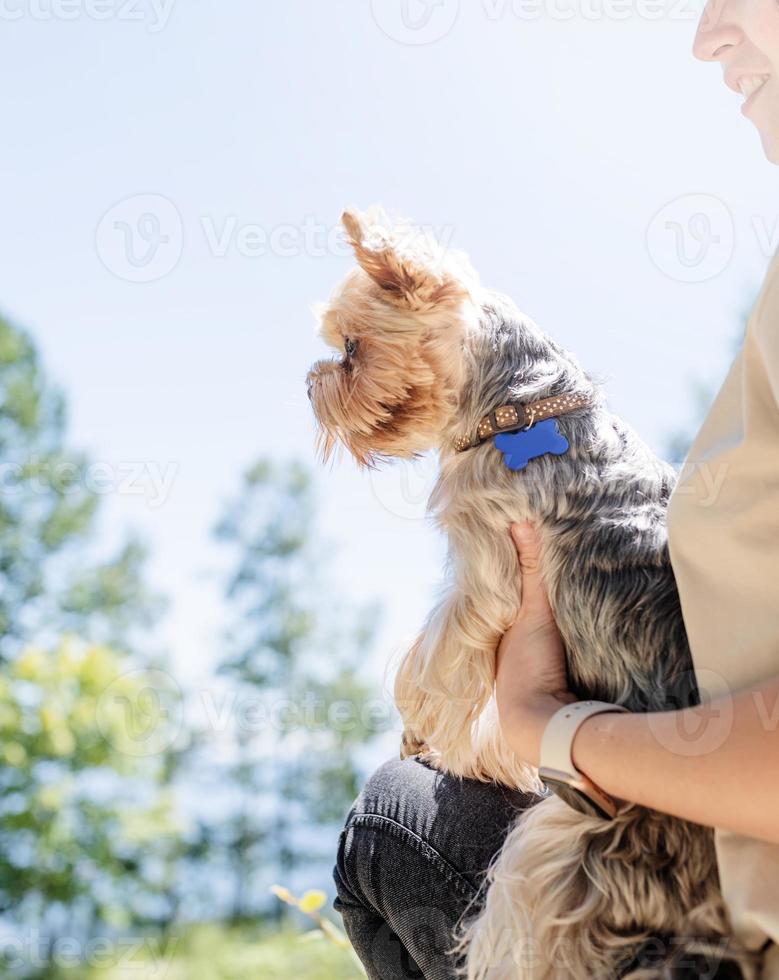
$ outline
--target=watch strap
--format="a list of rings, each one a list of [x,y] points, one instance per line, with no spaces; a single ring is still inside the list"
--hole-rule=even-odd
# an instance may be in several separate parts
[[[573,777],[581,774],[574,765],[572,758],[572,747],[575,736],[582,723],[594,715],[613,712],[627,713],[627,709],[619,705],[598,701],[579,701],[561,707],[550,719],[543,733],[540,754],[540,768],[553,770]]]

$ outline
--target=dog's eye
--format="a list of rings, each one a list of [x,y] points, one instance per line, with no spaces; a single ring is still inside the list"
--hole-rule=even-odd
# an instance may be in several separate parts
[[[356,353],[357,347],[357,341],[350,338],[345,338],[344,348],[345,352],[348,357],[352,357]]]

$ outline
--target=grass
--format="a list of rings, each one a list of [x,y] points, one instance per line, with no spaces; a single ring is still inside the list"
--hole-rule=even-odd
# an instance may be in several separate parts
[[[113,957],[113,965],[95,966],[87,972],[78,972],[79,980],[285,980],[364,980],[364,975],[351,951],[342,949],[323,938],[289,930],[271,934],[206,925],[192,928],[173,937],[166,949],[151,942],[131,954],[128,946]],[[54,974],[51,980],[72,980],[74,973],[72,966]]]

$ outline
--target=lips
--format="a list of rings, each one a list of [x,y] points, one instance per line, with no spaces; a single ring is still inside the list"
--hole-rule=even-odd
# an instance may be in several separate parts
[[[764,75],[753,74],[742,76],[738,81],[738,89],[745,98],[749,98],[762,88],[770,76]]]
[[[744,115],[748,115],[760,92],[771,78],[771,74],[758,72],[748,72],[743,69],[732,66],[724,72],[725,85],[735,92],[742,95],[744,99],[741,110]]]
[[[739,90],[746,97],[741,107],[741,113],[746,116],[749,117],[755,103],[770,77],[763,75],[751,75],[740,78]]]

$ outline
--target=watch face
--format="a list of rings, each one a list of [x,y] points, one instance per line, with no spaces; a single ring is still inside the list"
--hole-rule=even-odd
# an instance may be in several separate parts
[[[613,815],[590,796],[583,791],[572,786],[568,783],[543,774],[541,777],[544,784],[552,792],[559,797],[569,806],[577,811],[590,816],[596,816],[603,819],[612,819]]]

